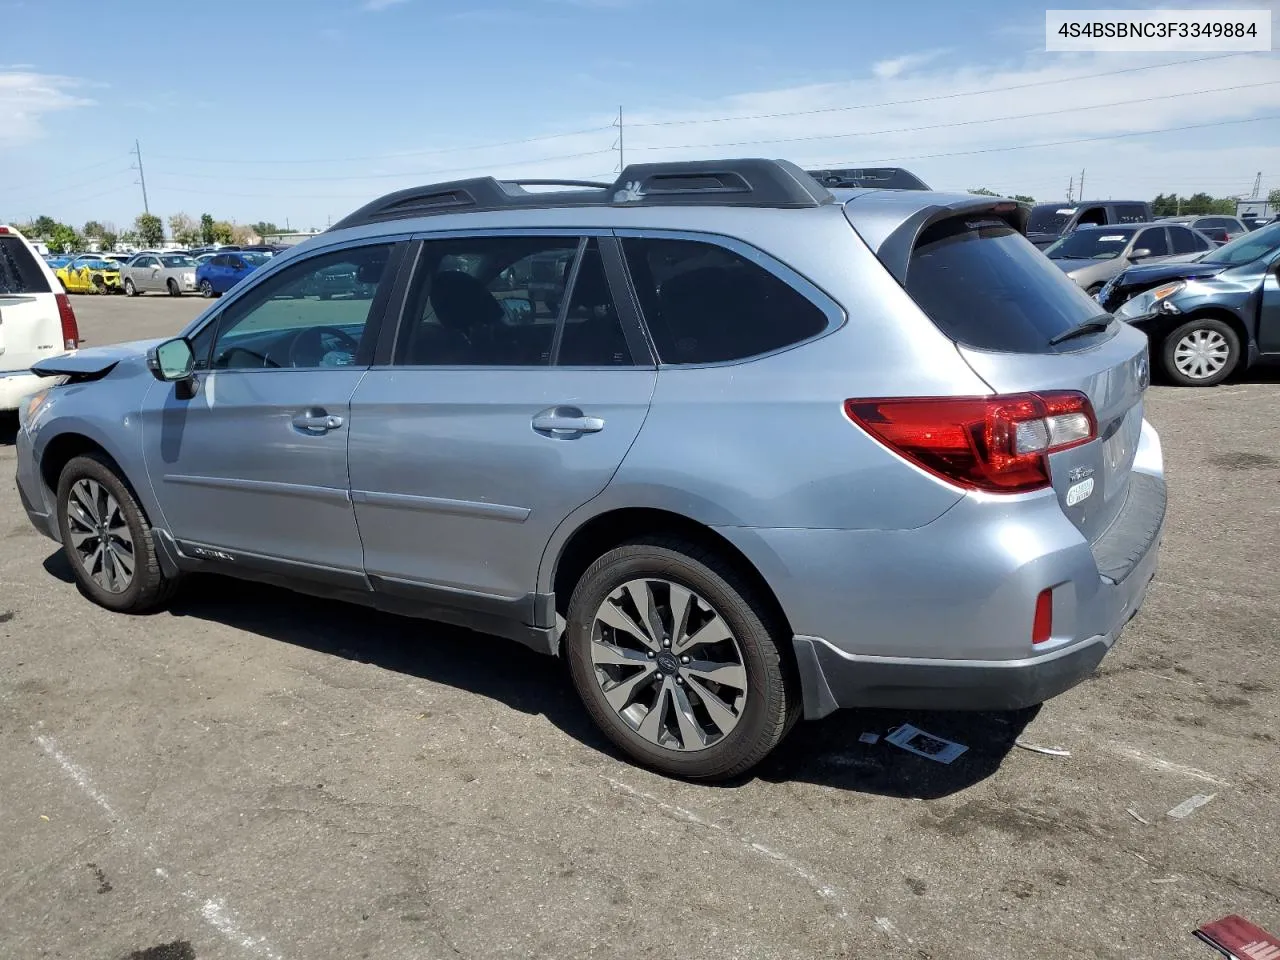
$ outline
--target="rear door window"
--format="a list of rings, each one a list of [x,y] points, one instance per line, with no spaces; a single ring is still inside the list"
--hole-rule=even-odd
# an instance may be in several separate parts
[[[830,322],[825,312],[786,281],[728,248],[712,243],[679,239],[630,237],[623,240],[624,253],[646,323],[663,364],[700,364],[741,360],[795,345],[824,331]]]
[[[47,278],[29,249],[16,235],[0,236],[0,295],[9,294],[33,294],[50,292]]]
[[[1150,219],[1145,207],[1140,204],[1117,204],[1114,208],[1117,223],[1137,223],[1146,221]]]
[[[1209,248],[1209,244],[1198,235],[1191,230],[1180,226],[1172,225],[1168,228],[1174,254],[1181,254],[1202,251]]]
[[[1100,306],[1006,222],[998,219],[953,217],[925,229],[912,253],[905,284],[907,292],[943,333],[961,345],[986,350],[1022,353],[1048,353],[1078,351],[1114,334],[1104,333],[1076,337],[1056,347],[1048,343],[1053,337],[1101,314]]]
[[[1134,249],[1147,249],[1151,257],[1168,255],[1170,251],[1164,228],[1149,228],[1141,232],[1134,244]]]

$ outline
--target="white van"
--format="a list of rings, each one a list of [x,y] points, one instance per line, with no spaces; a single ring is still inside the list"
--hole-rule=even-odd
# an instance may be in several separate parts
[[[53,272],[28,241],[13,227],[0,224],[0,411],[17,410],[23,398],[37,391],[45,381],[30,372],[31,366],[40,360],[77,349],[79,344],[78,325],[68,297],[62,290]]]

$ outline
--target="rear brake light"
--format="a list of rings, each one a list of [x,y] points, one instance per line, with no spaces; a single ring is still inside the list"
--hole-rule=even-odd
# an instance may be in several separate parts
[[[69,350],[77,350],[79,342],[78,324],[68,296],[62,293],[55,295],[59,313],[64,349]]]
[[[1049,640],[1052,632],[1052,589],[1045,589],[1040,592],[1037,598],[1035,607],[1032,631],[1032,644],[1039,644]]]
[[[4,226],[0,226],[0,234],[9,234],[10,232],[9,228]]]
[[[1097,434],[1096,417],[1087,396],[1071,390],[983,397],[855,399],[845,401],[845,413],[856,424],[902,456],[939,477],[963,487],[996,492],[1024,492],[1043,488],[1051,484],[1047,455],[1094,440]]]

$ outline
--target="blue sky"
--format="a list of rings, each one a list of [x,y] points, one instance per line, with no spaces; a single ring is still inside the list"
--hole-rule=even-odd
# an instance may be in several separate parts
[[[1241,194],[1261,170],[1264,190],[1280,185],[1280,119],[1280,93],[1280,63],[1274,54],[1046,54],[1043,7],[1009,0],[842,4],[794,0],[477,0],[469,4],[419,0],[260,0],[255,4],[133,2],[109,5],[71,0],[0,0],[0,220],[47,214],[79,224],[91,218],[127,225],[143,206],[130,151],[140,140],[152,211],[320,227],[380,193],[408,185],[486,173],[504,176],[611,176],[617,165],[615,113],[623,105],[627,161],[742,155],[782,156],[804,163],[899,161],[938,188],[986,187],[1058,200],[1083,166],[1090,196],[1149,196],[1164,190]],[[1230,120],[1245,122],[1195,130],[1012,150],[1007,148]]]

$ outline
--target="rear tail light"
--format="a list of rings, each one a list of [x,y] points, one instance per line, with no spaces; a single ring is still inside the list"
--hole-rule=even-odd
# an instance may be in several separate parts
[[[983,397],[854,399],[845,400],[845,412],[852,421],[895,452],[932,473],[958,486],[994,492],[1014,493],[1040,489],[1050,485],[1048,455],[1094,440],[1097,434],[1096,416],[1086,395],[1071,390]]]
[[[55,295],[59,313],[64,349],[69,350],[76,350],[80,341],[77,321],[68,296],[62,292]]]
[[[1052,631],[1052,589],[1045,589],[1039,593],[1035,607],[1032,631],[1032,644],[1038,644],[1043,643],[1050,639]]]

